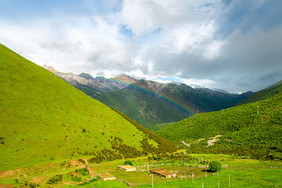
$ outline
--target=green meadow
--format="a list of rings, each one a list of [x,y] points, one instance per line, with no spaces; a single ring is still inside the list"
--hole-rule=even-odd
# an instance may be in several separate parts
[[[237,187],[282,187],[281,179],[282,171],[282,166],[280,162],[274,161],[262,161],[251,159],[243,159],[237,156],[216,154],[185,154],[183,152],[175,153],[171,159],[165,158],[155,160],[142,157],[132,159],[133,165],[137,167],[137,171],[133,172],[126,172],[117,170],[117,166],[122,165],[125,160],[118,160],[96,164],[89,164],[86,166],[78,160],[76,164],[70,164],[69,162],[55,163],[44,165],[39,165],[17,171],[11,172],[10,176],[3,177],[3,173],[0,173],[0,184],[9,184],[18,187],[26,185],[32,187],[32,186],[71,187],[81,186],[84,187],[128,187],[127,184],[138,187],[152,187],[152,176],[147,171],[147,167],[146,162],[149,162],[149,169],[162,168],[176,173],[178,177],[169,179],[159,177],[154,175],[153,178],[154,187],[218,187],[218,183],[222,187]],[[216,173],[206,172],[206,164],[211,160],[220,162],[222,166],[222,170]],[[117,181],[101,181],[97,176],[105,171],[116,177]]]

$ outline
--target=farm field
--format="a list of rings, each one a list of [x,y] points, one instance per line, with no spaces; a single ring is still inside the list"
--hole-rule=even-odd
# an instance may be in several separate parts
[[[122,165],[125,160],[118,160],[96,164],[87,164],[87,159],[84,164],[81,159],[58,163],[51,163],[44,165],[34,166],[28,169],[27,168],[4,171],[0,172],[0,185],[10,185],[13,187],[23,187],[21,186],[33,187],[37,186],[44,187],[72,187],[76,186],[91,187],[128,187],[128,185],[139,187],[152,187],[152,176],[147,171],[147,162],[149,162],[149,168],[152,169],[162,168],[177,174],[177,177],[169,179],[153,176],[154,187],[218,187],[218,183],[223,187],[228,187],[230,178],[230,187],[281,187],[282,163],[275,161],[262,161],[251,159],[244,159],[240,156],[236,156],[216,154],[186,154],[182,151],[173,155],[170,159],[163,157],[154,160],[154,156],[148,158],[143,157],[132,159],[134,165],[138,170],[134,172],[126,172],[117,170],[117,166]],[[221,162],[222,170],[218,173],[206,172],[207,163],[212,160]],[[103,181],[97,178],[98,174],[107,172],[116,177],[117,181]],[[192,179],[192,174],[194,175]]]

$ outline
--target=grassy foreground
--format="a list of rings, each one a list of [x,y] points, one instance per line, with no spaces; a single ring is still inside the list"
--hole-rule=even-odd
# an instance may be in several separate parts
[[[150,169],[157,168],[163,168],[169,171],[173,171],[177,174],[177,178],[173,179],[167,179],[156,176],[153,177],[154,187],[218,187],[218,183],[222,187],[229,187],[229,182],[231,187],[281,187],[282,163],[275,161],[262,161],[251,159],[243,159],[237,156],[214,154],[186,154],[180,152],[173,155],[175,156],[168,158],[162,157],[155,160],[153,156],[148,158],[143,157],[131,159],[137,168],[137,172],[125,172],[117,170],[117,166],[122,165],[125,160],[118,160],[96,164],[88,164],[87,166],[77,160],[75,161],[60,163],[55,163],[37,166],[27,169],[20,169],[13,171],[0,172],[0,187],[4,185],[9,185],[13,187],[34,187],[38,186],[43,187],[75,187],[79,186],[86,187],[128,187],[129,184],[135,187],[152,187],[152,176],[146,172],[146,162],[150,162]],[[223,168],[219,173],[205,172],[207,162],[212,160],[220,161]],[[107,172],[116,177],[118,181],[102,181],[96,178],[98,174]],[[60,175],[62,179],[56,180]],[[194,178],[190,175],[194,173]]]
[[[182,180],[178,181],[155,184],[154,187],[161,187],[159,188],[166,187],[205,187],[209,188],[218,187],[232,187],[281,187],[282,185],[281,179],[282,171],[281,169],[228,169],[224,169],[217,175],[209,176],[206,178],[201,178],[193,180],[192,179],[186,180]],[[150,185],[145,185],[143,186],[137,186],[140,187],[153,187]],[[229,182],[229,176],[230,178],[230,185]]]

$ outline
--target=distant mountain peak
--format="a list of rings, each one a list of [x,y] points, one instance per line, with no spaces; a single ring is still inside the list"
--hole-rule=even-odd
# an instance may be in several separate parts
[[[177,81],[172,81],[174,82],[170,82],[170,84],[182,85],[184,83]]]
[[[54,68],[52,66],[44,65],[42,67],[49,71],[53,73],[57,73],[58,71]]]
[[[119,75],[110,79],[115,80],[116,80],[127,83],[128,84],[132,84],[137,82],[138,80],[129,76],[130,75],[123,74]]]
[[[190,84],[188,85],[194,89],[203,88],[203,87],[197,84]]]
[[[82,73],[80,74],[79,75],[79,76],[85,78],[89,79],[93,79],[93,78],[90,74],[86,73]]]

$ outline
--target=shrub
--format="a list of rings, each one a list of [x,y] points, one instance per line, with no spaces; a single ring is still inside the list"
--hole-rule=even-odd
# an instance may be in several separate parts
[[[84,160],[82,159],[78,159],[78,161],[84,164],[86,164]]]
[[[81,182],[81,178],[77,176],[71,176],[71,180],[75,182]]]
[[[209,171],[214,172],[220,171],[221,169],[221,164],[219,162],[215,161],[211,161],[209,164]]]
[[[63,177],[63,175],[58,175],[54,176],[48,180],[47,184],[55,184],[59,182],[60,181],[62,181]]]
[[[39,187],[39,184],[34,183],[30,183],[29,186],[30,188],[34,188]]]
[[[133,162],[130,160],[126,160],[124,163],[124,165],[129,165],[133,166]]]
[[[89,170],[86,168],[79,168],[81,169],[76,169],[75,172],[80,174],[84,176],[85,176],[89,175]]]
[[[82,178],[81,180],[81,177],[74,175],[72,177],[71,175],[71,180],[75,182],[81,182]]]

